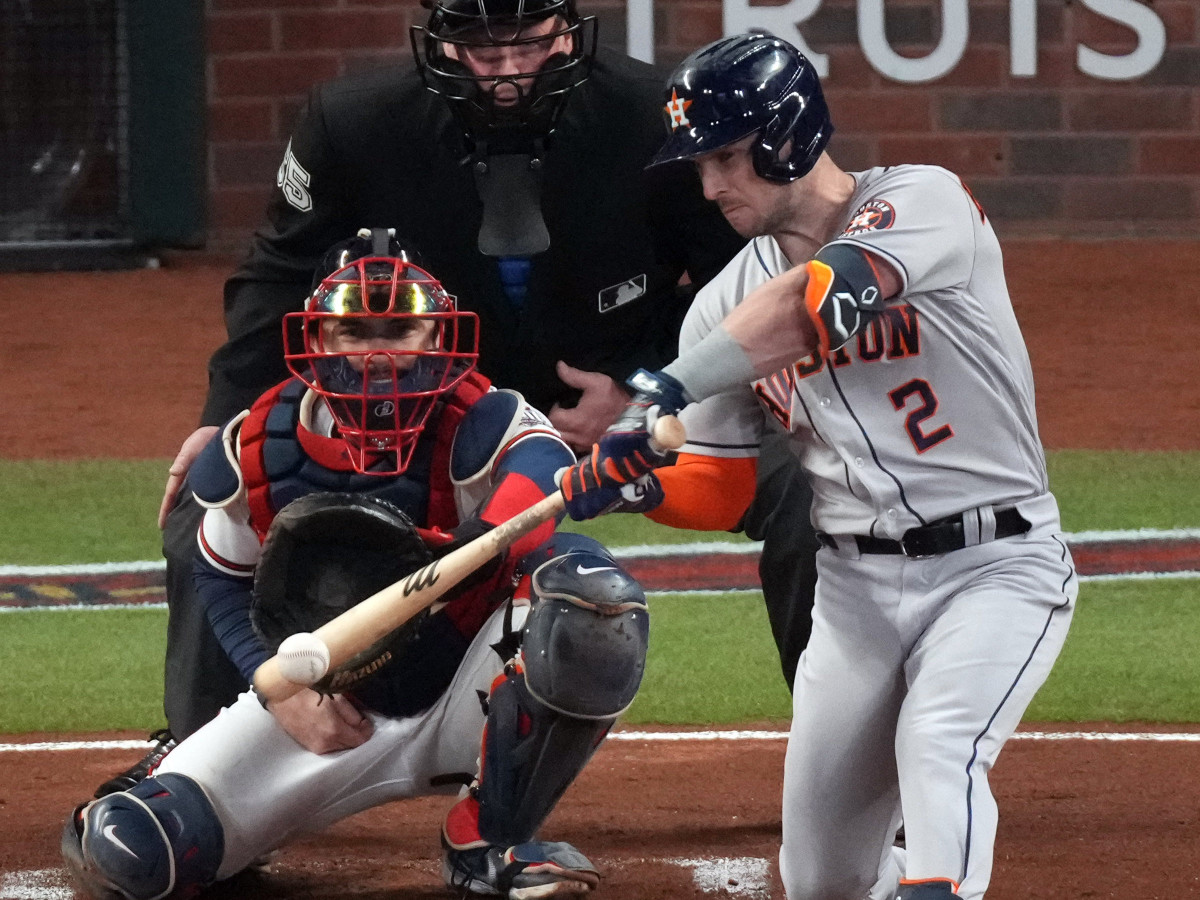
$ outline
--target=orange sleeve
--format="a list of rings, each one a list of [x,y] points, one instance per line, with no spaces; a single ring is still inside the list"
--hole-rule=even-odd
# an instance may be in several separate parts
[[[656,509],[646,514],[651,520],[674,527],[699,530],[728,531],[737,525],[754,496],[756,485],[757,458],[721,458],[695,454],[680,453],[674,466],[657,469],[655,473],[663,488],[664,500]]]

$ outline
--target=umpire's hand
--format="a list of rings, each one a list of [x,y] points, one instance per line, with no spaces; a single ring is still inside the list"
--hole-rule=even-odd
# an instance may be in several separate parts
[[[198,455],[219,430],[219,426],[201,426],[185,440],[169,469],[169,475],[158,515],[158,526],[160,530],[165,528],[167,516],[173,507],[184,478]]]
[[[555,403],[549,413],[549,419],[575,453],[586,453],[606,429],[624,409],[629,400],[629,394],[610,377],[602,373],[579,370],[559,360],[556,371],[564,384],[581,391],[581,396],[574,407],[564,407]]]

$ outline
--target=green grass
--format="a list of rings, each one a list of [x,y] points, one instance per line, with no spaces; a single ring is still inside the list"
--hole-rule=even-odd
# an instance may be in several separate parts
[[[700,531],[677,529],[661,525],[641,515],[614,514],[586,522],[574,522],[568,519],[563,522],[559,529],[587,534],[609,547],[700,542],[747,543],[748,539],[741,533]]]
[[[1031,721],[1200,722],[1200,580],[1166,579],[1158,581],[1091,582],[1083,585],[1078,609],[1062,657],[1025,717]],[[162,610],[79,611],[44,610],[0,613],[6,652],[0,660],[0,733],[129,729],[148,731],[161,726],[161,673],[166,613]],[[742,594],[718,598],[670,596],[652,598],[651,651],[643,687],[623,721],[630,726],[651,723],[708,726],[770,721],[787,722],[791,707],[759,596]]]
[[[1047,455],[1050,483],[1059,503],[1065,531],[1103,529],[1200,527],[1200,489],[1197,485],[1196,473],[1200,467],[1200,452],[1163,452],[1141,453],[1087,451],[1059,451]]]
[[[146,730],[162,727],[162,681],[166,610],[144,609],[73,611],[49,609],[0,613],[5,651],[0,659],[0,732]]]
[[[169,460],[95,460],[83,462],[0,461],[0,564],[31,565],[158,559],[161,553],[155,520]],[[1064,527],[1068,530],[1200,527],[1200,488],[1195,487],[1194,472],[1200,469],[1200,453],[1059,451],[1049,456],[1051,483],[1063,511]],[[698,540],[744,540],[744,536],[718,532],[681,531],[661,526],[640,516],[615,515],[584,524],[566,523],[564,528],[591,534],[610,546],[650,543],[677,543]]]
[[[0,564],[33,565],[157,559],[162,555],[156,520],[169,460],[25,461],[0,460]]]
[[[1085,583],[1073,627],[1060,661],[1026,717],[1034,721],[1115,721],[1200,722],[1200,580],[1159,580]],[[150,729],[162,726],[161,681],[166,612],[131,609],[115,611],[40,610],[0,613],[0,733]],[[704,725],[787,720],[790,705],[759,596],[742,594],[709,598],[671,596],[653,598],[651,652],[643,688],[626,718],[626,722]],[[167,460],[40,462],[0,461],[0,564],[47,564],[154,559],[160,554],[155,518]],[[1067,530],[1200,527],[1200,487],[1193,475],[1200,463],[1200,453],[1109,453],[1074,451],[1050,454],[1050,474]],[[637,516],[612,516],[597,522],[565,526],[591,534],[614,546],[696,540],[742,540],[723,533],[675,532]]]
[[[1068,640],[1052,674],[1029,708],[1027,719],[1043,721],[1107,721],[1200,722],[1200,579],[1165,579],[1094,582],[1083,584]]]
[[[790,718],[790,696],[784,682],[760,594],[741,594],[716,597],[657,596],[651,599],[651,628],[650,649],[642,688],[624,720],[626,724],[686,724],[733,723]]]

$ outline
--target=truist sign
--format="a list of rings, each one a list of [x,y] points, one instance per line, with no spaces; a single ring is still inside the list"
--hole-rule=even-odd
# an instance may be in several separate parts
[[[858,41],[869,64],[883,76],[896,82],[917,83],[932,82],[952,72],[961,59],[971,37],[967,0],[940,0],[942,29],[938,45],[924,57],[915,58],[899,55],[888,42],[885,32],[885,0],[857,0]],[[1081,43],[1076,46],[1075,64],[1082,73],[1098,79],[1117,81],[1133,80],[1152,71],[1162,60],[1166,45],[1166,26],[1153,8],[1140,0],[1076,0],[1084,9],[1132,30],[1137,42],[1132,51],[1120,54],[1103,53]],[[803,23],[819,11],[824,0],[795,0],[776,6],[752,6],[749,0],[723,0],[724,32],[730,34],[763,28],[795,44],[812,60],[820,77],[828,76],[828,57],[808,48],[801,33]],[[1010,73],[1017,77],[1037,76],[1037,0],[1009,0]]]

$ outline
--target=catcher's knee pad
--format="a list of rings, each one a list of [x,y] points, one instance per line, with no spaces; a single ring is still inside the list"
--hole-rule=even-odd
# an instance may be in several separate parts
[[[570,717],[547,708],[529,693],[519,662],[513,662],[494,683],[489,698],[480,774],[475,790],[479,803],[479,833],[486,842],[509,847],[530,840],[586,763],[613,723],[613,719],[597,720]]]
[[[196,783],[184,775],[170,773],[145,779],[129,791],[110,794],[73,813],[63,833],[62,850],[66,866],[87,893],[102,900],[160,900],[177,892],[177,896],[191,896],[213,882],[223,856],[223,829],[208,798]]]
[[[532,575],[534,607],[525,624],[521,653],[528,691],[548,708],[573,717],[612,720],[631,704],[641,683],[648,644],[649,617],[645,595],[639,584],[596,544],[594,549],[574,549],[541,565]]]

